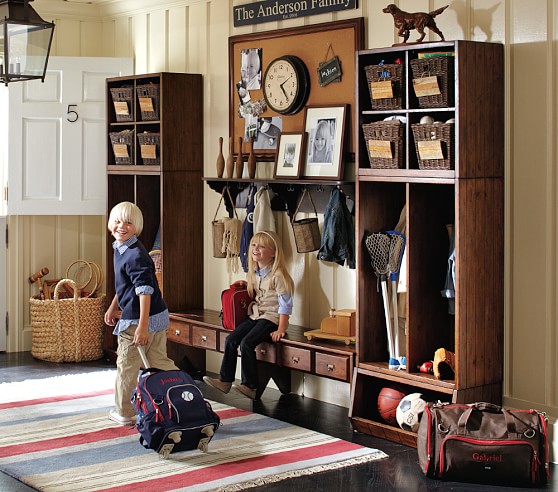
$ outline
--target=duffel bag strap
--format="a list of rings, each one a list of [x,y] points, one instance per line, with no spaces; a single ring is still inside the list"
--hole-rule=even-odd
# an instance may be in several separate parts
[[[457,424],[457,435],[469,435],[467,424],[473,412],[477,411],[481,413],[494,414],[503,414],[506,426],[506,436],[508,436],[516,434],[516,428],[513,417],[509,412],[500,406],[486,402],[479,402],[470,405],[470,406],[460,417]]]

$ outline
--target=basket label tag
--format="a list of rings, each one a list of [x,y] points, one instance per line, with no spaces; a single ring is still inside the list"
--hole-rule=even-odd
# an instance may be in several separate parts
[[[391,141],[369,140],[368,144],[370,156],[374,158],[378,158],[393,159],[393,154],[391,145]]]
[[[430,141],[418,141],[418,150],[420,159],[425,160],[435,160],[444,159],[442,149],[441,140],[432,140]]]
[[[113,149],[115,157],[120,158],[128,158],[129,156],[127,146],[126,144],[113,144]]]
[[[115,113],[119,115],[129,115],[128,105],[126,101],[114,101]]]
[[[392,81],[387,80],[385,81],[371,82],[370,85],[371,87],[372,97],[374,100],[379,99],[394,98],[393,92]]]
[[[441,93],[438,83],[438,80],[436,76],[429,76],[425,77],[413,79],[413,86],[417,97],[440,95]]]
[[[140,97],[138,98],[139,100],[140,108],[142,112],[154,112],[154,108],[152,100],[152,98],[146,97]]]
[[[156,159],[156,145],[150,144],[146,144],[148,145],[141,145],[141,157],[145,159]]]

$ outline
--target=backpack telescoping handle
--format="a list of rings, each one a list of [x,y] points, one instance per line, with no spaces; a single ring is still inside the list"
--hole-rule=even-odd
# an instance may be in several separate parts
[[[149,362],[148,360],[144,349],[143,346],[139,345],[137,345],[137,349],[139,353],[142,360],[143,366],[144,364],[144,369],[146,369],[150,367]]]

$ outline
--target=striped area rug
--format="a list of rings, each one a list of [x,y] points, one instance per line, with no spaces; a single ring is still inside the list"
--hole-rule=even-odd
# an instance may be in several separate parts
[[[388,457],[381,451],[364,447],[267,417],[213,402],[213,407],[221,417],[223,423],[210,443],[208,454],[196,450],[173,454],[166,460],[160,459],[157,453],[143,448],[138,441],[139,435],[135,428],[118,426],[107,418],[108,411],[113,405],[114,370],[0,385],[0,470],[37,490],[66,492],[105,491],[225,491],[242,490],[298,476],[380,459]]]

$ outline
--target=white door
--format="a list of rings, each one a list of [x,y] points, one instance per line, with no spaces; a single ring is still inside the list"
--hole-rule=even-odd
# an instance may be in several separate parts
[[[106,83],[105,78],[133,74],[133,60],[125,58],[50,57],[44,84],[38,81],[9,84],[9,97],[7,179],[7,191],[4,195],[6,215],[103,215],[106,211]]]

